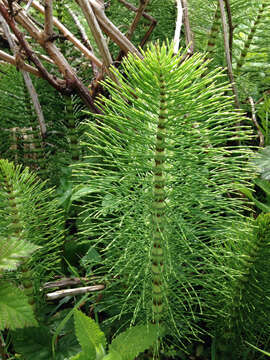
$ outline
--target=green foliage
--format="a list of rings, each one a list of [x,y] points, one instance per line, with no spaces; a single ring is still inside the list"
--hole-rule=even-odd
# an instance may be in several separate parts
[[[219,283],[214,285],[217,287],[209,293],[207,299],[208,305],[216,309],[212,321],[212,325],[215,329],[217,348],[229,356],[233,352],[235,359],[241,359],[241,353],[246,346],[245,341],[260,344],[267,346],[269,331],[270,331],[269,324],[266,320],[269,316],[270,312],[270,298],[269,294],[270,286],[270,278],[267,268],[270,258],[270,249],[269,245],[270,237],[270,214],[261,214],[256,220],[253,228],[251,223],[247,222],[246,226],[249,230],[249,234],[245,231],[238,231],[238,236],[233,241],[225,242],[224,247],[222,261],[219,261],[219,267],[220,275],[216,274],[219,279]],[[221,274],[228,268],[226,276]],[[230,252],[234,253],[234,257],[229,257]],[[218,358],[221,358],[221,352]]]
[[[157,325],[150,324],[146,325],[139,325],[128,329],[116,337],[109,346],[108,354],[105,353],[106,343],[105,335],[100,329],[98,324],[93,320],[77,310],[74,311],[74,319],[76,334],[82,348],[82,352],[78,353],[69,360],[132,360],[142,352],[153,346],[159,337],[161,336],[160,329]]]
[[[29,305],[27,296],[18,288],[12,284],[4,281],[0,281],[0,330],[4,330],[6,328],[13,329],[20,328],[28,326],[37,326],[32,307]]]
[[[100,329],[98,325],[95,321],[85,315],[77,310],[74,313],[74,319],[76,335],[82,348],[83,352],[87,354],[90,359],[100,358],[105,354],[106,342],[105,335]]]
[[[51,201],[52,189],[45,189],[46,183],[39,180],[35,174],[30,172],[28,168],[23,170],[20,166],[15,167],[14,165],[6,160],[0,160],[0,198],[1,202],[0,209],[0,230],[1,238],[8,243],[10,238],[9,248],[16,239],[21,244],[24,242],[29,242],[40,248],[31,258],[28,263],[30,267],[35,267],[35,276],[45,281],[51,272],[56,272],[60,267],[60,254],[63,238],[62,220],[61,215],[57,209],[57,204],[55,200]]]
[[[119,86],[109,81],[103,85],[110,93],[110,98],[102,98],[100,104],[105,114],[98,117],[98,123],[88,123],[85,145],[89,151],[76,176],[79,181],[88,184],[89,189],[96,189],[91,201],[86,203],[82,230],[94,249],[100,253],[102,260],[96,267],[96,273],[102,274],[108,283],[103,301],[103,309],[109,312],[114,307],[114,319],[121,319],[122,325],[139,321],[160,321],[166,325],[170,334],[184,341],[199,334],[198,320],[209,313],[208,305],[200,301],[200,289],[214,286],[208,279],[208,274],[217,282],[213,269],[217,264],[214,249],[222,244],[225,238],[233,239],[237,230],[231,224],[237,221],[241,228],[241,214],[246,207],[237,190],[238,184],[247,184],[251,176],[249,170],[243,171],[241,167],[252,154],[245,146],[236,146],[236,142],[250,138],[246,127],[240,124],[243,119],[239,113],[233,110],[230,97],[223,94],[229,89],[227,84],[220,85],[223,75],[218,69],[209,73],[207,61],[199,54],[183,61],[181,53],[174,57],[171,47],[155,45],[145,52],[143,61],[131,56],[124,62],[124,69],[127,79],[117,71]]]

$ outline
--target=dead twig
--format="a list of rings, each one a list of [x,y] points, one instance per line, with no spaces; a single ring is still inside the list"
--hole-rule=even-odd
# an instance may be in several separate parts
[[[187,0],[180,0],[182,1],[183,13],[183,22],[185,30],[186,47],[187,45],[188,49],[188,51],[187,49],[189,55],[193,55],[194,51],[194,43],[193,36],[191,30],[189,19],[188,11],[188,7]]]
[[[180,40],[181,31],[183,15],[183,11],[182,4],[181,0],[176,0],[177,12],[176,24],[175,29],[174,37],[173,41],[174,45],[174,54],[177,54],[179,50],[179,46]]]
[[[261,130],[257,120],[256,115],[255,104],[253,98],[250,96],[248,99],[249,102],[251,106],[252,120],[254,124],[257,129],[258,136],[260,140],[259,145],[259,147],[263,147],[264,145],[264,136]]]
[[[224,4],[224,0],[219,0],[220,9],[221,15],[222,26],[223,30],[224,44],[226,58],[228,75],[230,80],[231,85],[234,96],[235,104],[236,108],[240,109],[240,104],[239,100],[238,93],[234,80],[232,65],[231,59],[229,42],[228,37],[228,27],[225,10]]]
[[[99,291],[105,289],[105,285],[92,285],[94,286],[80,287],[81,288],[67,289],[61,290],[46,294],[46,296],[45,296],[47,300],[54,300],[68,296],[74,296],[84,294],[88,292],[92,292]]]

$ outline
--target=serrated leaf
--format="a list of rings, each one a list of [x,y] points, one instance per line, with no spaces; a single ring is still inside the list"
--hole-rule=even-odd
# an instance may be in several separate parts
[[[3,237],[0,237],[0,271],[7,270],[15,270],[20,263],[26,258],[28,257],[36,250],[40,247],[25,241],[15,239],[15,238],[4,239]]]
[[[89,355],[84,352],[81,352],[76,355],[70,358],[69,360],[90,360]],[[95,359],[94,357],[93,359]]]
[[[52,360],[50,359],[59,360],[65,360],[76,354],[80,351],[80,347],[77,341],[75,336],[74,331],[67,331],[62,333],[58,340],[57,344],[55,357],[53,357],[51,344],[52,340],[52,328],[45,326],[41,326],[37,328],[29,328],[14,332],[13,337],[12,335],[14,345],[16,352],[22,354],[25,360]]]
[[[0,330],[7,328],[13,330],[19,328],[30,326],[37,326],[32,307],[29,305],[27,296],[18,288],[12,284],[1,281],[0,284]]]
[[[142,352],[150,348],[157,340],[160,335],[161,329],[155,325],[150,324],[148,325],[138,325],[129,329],[122,333],[114,339],[109,347],[109,354],[113,355],[112,359],[119,355],[119,359],[124,360],[132,360]]]
[[[106,340],[104,333],[100,329],[97,323],[93,320],[81,312],[76,309],[74,313],[74,318],[75,330],[77,338],[81,346],[83,351],[88,354],[90,360],[92,356],[95,360],[96,355],[105,354]]]

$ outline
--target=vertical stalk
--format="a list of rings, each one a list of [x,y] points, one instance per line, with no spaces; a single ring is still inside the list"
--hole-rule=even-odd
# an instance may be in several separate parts
[[[220,11],[219,7],[217,7],[215,13],[212,25],[209,36],[208,41],[207,48],[208,56],[209,58],[213,58],[214,49],[216,45],[216,42],[219,31],[220,23],[221,25],[220,18]]]
[[[238,91],[234,81],[234,77],[233,73],[231,57],[229,41],[229,32],[228,25],[226,17],[224,2],[224,0],[219,0],[220,9],[223,32],[224,42],[224,46],[226,59],[228,76],[231,84],[232,89],[234,96],[235,105],[237,109],[240,109],[240,104],[238,95]]]
[[[237,74],[241,69],[243,65],[252,42],[258,27],[263,17],[263,14],[267,6],[266,3],[263,3],[261,8],[260,8],[257,16],[252,27],[250,28],[250,32],[246,41],[244,44],[244,48],[242,50],[239,58],[237,62],[236,71]]]
[[[163,299],[164,288],[163,279],[164,255],[164,243],[166,223],[165,210],[166,205],[165,200],[166,200],[165,181],[165,168],[164,168],[166,157],[165,151],[166,135],[167,104],[167,100],[165,92],[165,84],[164,75],[160,72],[160,81],[161,85],[160,90],[160,108],[157,128],[154,160],[153,179],[153,210],[152,214],[153,236],[152,261],[152,279],[153,301],[153,312],[154,322],[158,324],[161,320],[162,314],[164,308]]]

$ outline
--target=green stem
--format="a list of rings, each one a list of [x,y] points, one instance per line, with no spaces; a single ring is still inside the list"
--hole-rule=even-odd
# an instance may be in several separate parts
[[[153,235],[152,262],[152,278],[153,300],[153,304],[154,322],[160,322],[164,306],[163,301],[163,294],[164,290],[163,281],[164,253],[163,249],[164,247],[164,241],[166,224],[165,209],[166,205],[165,203],[166,197],[165,184],[164,165],[166,157],[165,151],[166,131],[167,107],[167,101],[165,91],[165,82],[163,74],[160,74],[160,81],[161,85],[160,90],[160,107],[157,130],[154,160],[155,161],[153,175],[153,211],[152,215]]]

